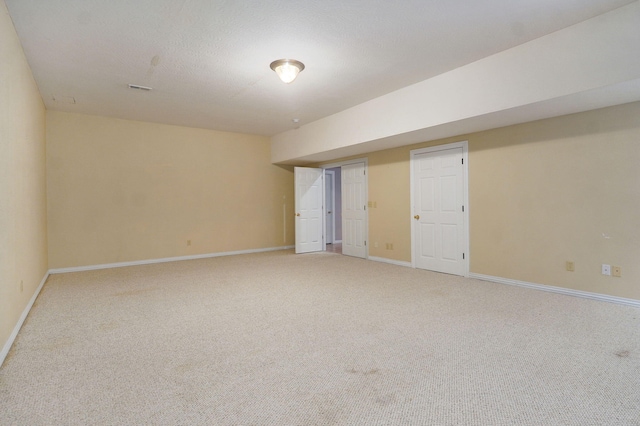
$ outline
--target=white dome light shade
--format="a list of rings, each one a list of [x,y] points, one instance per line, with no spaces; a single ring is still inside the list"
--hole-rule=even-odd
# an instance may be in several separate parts
[[[297,76],[305,67],[304,64],[296,60],[286,59],[282,59],[274,61],[270,64],[270,68],[275,71],[281,80],[285,83],[291,83]]]

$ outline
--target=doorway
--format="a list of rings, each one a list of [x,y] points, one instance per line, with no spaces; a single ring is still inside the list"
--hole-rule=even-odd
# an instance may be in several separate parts
[[[326,251],[342,254],[342,206],[341,167],[333,167],[335,168],[325,169],[325,195],[326,241]]]
[[[327,220],[333,220],[335,236],[332,243],[325,245],[325,250],[367,259],[368,255],[367,241],[368,237],[367,186],[367,178],[366,174],[368,163],[366,157],[322,166],[325,171],[325,177],[333,172],[333,194],[331,194],[332,189],[328,187],[326,178],[325,181],[326,197],[333,197],[332,219],[327,213]]]
[[[343,254],[366,259],[368,255],[367,241],[368,237],[367,188],[367,178],[366,174],[368,161],[364,158],[351,160],[322,166],[321,168],[294,167],[295,205],[295,253],[302,253],[322,251],[327,250],[327,223],[330,219],[333,229],[331,251],[339,251]],[[333,183],[328,189],[325,185],[328,170],[333,171]],[[327,191],[332,199],[329,203],[333,210],[326,209]],[[340,196],[336,198],[337,187],[340,188]],[[328,219],[328,210],[334,218]]]

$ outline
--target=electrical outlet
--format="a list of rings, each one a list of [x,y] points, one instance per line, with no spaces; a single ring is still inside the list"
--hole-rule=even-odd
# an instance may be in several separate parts
[[[566,270],[572,272],[576,271],[575,270],[575,267],[574,262],[570,261],[566,261]]]
[[[393,250],[393,243],[386,243],[386,249],[389,250]]]
[[[617,277],[621,277],[621,267],[617,266],[612,266],[612,276]]]
[[[611,274],[611,266],[608,264],[602,264],[602,269],[601,271],[602,275],[610,276]]]

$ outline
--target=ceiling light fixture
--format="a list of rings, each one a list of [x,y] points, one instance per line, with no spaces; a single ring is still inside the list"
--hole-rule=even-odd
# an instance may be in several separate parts
[[[276,72],[279,77],[283,82],[288,84],[295,80],[297,76],[305,67],[305,65],[299,61],[290,59],[281,59],[274,61],[270,64],[270,68]]]

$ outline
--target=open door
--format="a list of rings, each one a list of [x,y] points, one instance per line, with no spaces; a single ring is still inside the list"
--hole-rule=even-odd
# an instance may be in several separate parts
[[[366,210],[367,198],[365,163],[361,162],[347,165],[343,165],[341,170],[342,184],[342,254],[362,258],[367,258],[368,253],[366,245],[367,233],[367,214]]]
[[[320,168],[312,168],[294,167],[295,202],[295,253],[306,253],[324,250],[323,241],[323,230],[324,212],[323,206],[324,184],[324,170]]]

